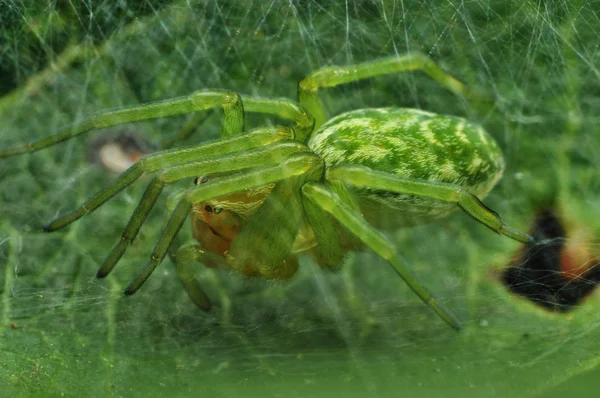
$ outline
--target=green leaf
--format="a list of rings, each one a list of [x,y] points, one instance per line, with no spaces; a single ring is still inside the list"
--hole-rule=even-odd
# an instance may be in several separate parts
[[[450,329],[402,283],[386,263],[371,253],[350,254],[337,272],[320,272],[309,258],[301,258],[299,275],[285,284],[246,279],[225,272],[199,268],[197,274],[217,306],[210,314],[199,311],[188,299],[167,259],[135,296],[124,297],[123,289],[147,260],[162,228],[167,199],[162,198],[125,256],[108,279],[96,280],[95,272],[119,238],[149,179],[144,178],[96,211],[63,230],[48,234],[41,227],[58,215],[76,207],[116,176],[92,161],[96,140],[127,132],[145,138],[155,150],[189,119],[174,117],[95,131],[45,150],[0,161],[0,376],[4,396],[142,396],[188,395],[286,397],[323,396],[531,396],[596,395],[599,372],[600,337],[597,292],[568,314],[551,314],[512,294],[499,281],[498,274],[513,258],[521,246],[486,229],[460,212],[441,222],[388,233],[423,281],[465,324],[461,333]],[[538,208],[552,205],[567,227],[567,241],[576,252],[598,257],[599,212],[598,153],[599,15],[592,1],[525,3],[518,1],[489,1],[458,4],[408,1],[344,2],[151,1],[131,3],[111,2],[63,6],[61,2],[32,6],[20,4],[0,13],[0,147],[38,138],[98,110],[181,95],[206,86],[252,94],[296,98],[297,82],[311,71],[326,65],[359,62],[412,50],[424,52],[464,83],[496,98],[492,104],[461,99],[420,73],[386,76],[321,92],[321,97],[330,115],[361,107],[398,105],[461,116],[482,124],[501,145],[508,165],[504,178],[485,201],[510,224],[527,231]],[[219,112],[207,116],[187,144],[218,136]],[[249,114],[246,128],[281,122]],[[188,224],[179,239],[191,242]],[[191,185],[191,181],[172,187],[172,193]]]

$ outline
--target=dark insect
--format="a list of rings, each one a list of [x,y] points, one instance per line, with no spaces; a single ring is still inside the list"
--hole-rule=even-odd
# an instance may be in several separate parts
[[[503,283],[514,293],[525,297],[541,307],[558,312],[567,312],[575,307],[592,292],[600,281],[600,261],[591,257],[583,245],[570,242],[567,238],[567,234],[560,220],[553,210],[546,208],[539,212],[532,225],[531,234],[535,238],[536,243],[526,243],[507,269],[502,274]]]

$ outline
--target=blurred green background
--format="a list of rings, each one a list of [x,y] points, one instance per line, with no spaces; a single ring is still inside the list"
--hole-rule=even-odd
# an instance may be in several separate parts
[[[116,241],[143,192],[147,177],[74,225],[53,234],[41,233],[41,225],[75,207],[116,176],[89,161],[95,139],[127,133],[144,137],[155,150],[189,119],[177,117],[99,130],[38,153],[0,160],[0,378],[5,396],[186,395],[288,397],[344,395],[353,396],[597,396],[600,357],[599,302],[597,293],[568,315],[550,314],[511,294],[498,281],[497,272],[510,262],[520,245],[487,230],[460,212],[441,222],[389,233],[421,278],[458,316],[466,327],[459,334],[448,328],[406,288],[384,261],[369,253],[349,254],[345,266],[333,273],[320,273],[308,258],[302,259],[300,275],[288,283],[268,283],[204,269],[197,271],[218,308],[203,314],[188,300],[167,259],[135,296],[125,298],[121,291],[146,260],[158,238],[166,200],[162,199],[123,260],[107,280],[95,280],[95,272]],[[454,76],[495,98],[494,103],[471,103],[450,93],[421,73],[386,76],[320,92],[330,115],[366,106],[406,106],[466,117],[485,126],[502,147],[508,164],[504,179],[484,201],[510,224],[526,231],[537,209],[551,205],[562,216],[574,248],[598,254],[600,134],[598,128],[600,101],[600,3],[596,1],[481,1],[473,2],[396,0],[300,1],[143,1],[107,2],[0,2],[0,147],[37,138],[97,110],[182,95],[207,87],[231,89],[242,93],[295,98],[298,80],[324,65],[344,65],[412,51],[425,52]],[[218,136],[219,114],[210,115],[187,144]],[[280,122],[263,116],[249,115],[247,128]],[[187,225],[180,235],[183,242],[192,238]]]

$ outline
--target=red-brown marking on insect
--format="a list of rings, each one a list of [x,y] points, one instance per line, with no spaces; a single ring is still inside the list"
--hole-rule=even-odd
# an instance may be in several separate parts
[[[555,208],[543,208],[538,211],[531,224],[530,232],[537,242],[526,243],[517,252],[506,269],[502,271],[501,279],[511,291],[527,298],[542,307],[556,311],[565,312],[574,308],[591,293],[600,282],[600,262],[589,243],[594,237],[579,223],[561,215]]]
[[[598,258],[592,253],[589,243],[592,238],[583,230],[573,230],[563,249],[560,258],[560,268],[563,274],[563,278],[570,280],[581,278],[593,267],[597,266],[600,262]]]

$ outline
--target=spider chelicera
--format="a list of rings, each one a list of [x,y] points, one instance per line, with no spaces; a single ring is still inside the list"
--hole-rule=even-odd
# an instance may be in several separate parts
[[[386,260],[415,293],[452,327],[459,329],[459,322],[422,284],[398,254],[394,245],[378,229],[417,224],[444,217],[459,207],[490,229],[521,242],[531,241],[531,237],[508,226],[478,199],[485,196],[500,178],[504,167],[503,157],[495,141],[479,126],[459,117],[435,114],[417,109],[387,108],[354,110],[327,120],[317,93],[320,88],[331,87],[375,76],[412,70],[421,70],[450,90],[460,95],[473,96],[469,89],[422,54],[410,54],[342,67],[323,67],[299,82],[299,101],[249,96],[221,90],[200,90],[187,96],[100,112],[36,141],[0,149],[0,158],[37,151],[93,129],[148,119],[189,113],[219,107],[223,110],[221,139],[192,146],[162,151],[145,156],[78,208],[57,218],[45,227],[46,232],[64,227],[97,208],[146,173],[155,173],[121,238],[98,271],[98,277],[108,276],[134,238],[166,184],[195,176],[195,186],[181,193],[149,260],[125,290],[126,295],[135,293],[169,252],[176,266],[178,275],[189,296],[201,309],[209,310],[210,302],[194,275],[194,262],[213,268],[230,269],[243,275],[278,280],[288,279],[297,271],[299,253],[309,253],[323,269],[340,265],[346,251],[369,248]],[[264,127],[244,132],[244,112],[271,114],[292,121],[291,126]],[[189,214],[194,236],[199,243],[176,249],[169,247]]]

